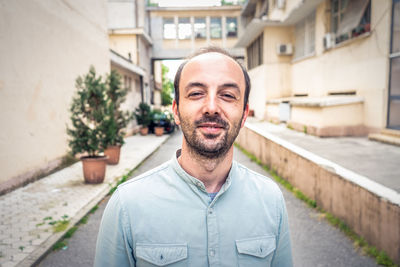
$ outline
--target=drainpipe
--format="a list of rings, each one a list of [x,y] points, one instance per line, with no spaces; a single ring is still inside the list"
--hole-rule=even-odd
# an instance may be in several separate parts
[[[138,76],[140,77],[140,82],[141,96],[141,102],[144,102],[144,91],[143,78],[142,76]]]

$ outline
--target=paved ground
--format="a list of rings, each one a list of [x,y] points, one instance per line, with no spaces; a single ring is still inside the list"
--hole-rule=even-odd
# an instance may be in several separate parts
[[[277,125],[265,122],[252,122],[252,124],[263,129],[268,132],[300,147],[340,165],[354,172],[362,175],[376,182],[394,190],[400,194],[400,173],[399,169],[400,159],[400,147],[369,140],[367,137],[352,137],[330,138],[321,138],[288,129],[285,125]]]
[[[88,185],[83,183],[82,167],[80,162],[33,183],[4,195],[0,197],[0,266],[4,267],[20,265],[25,266],[30,266],[62,236],[63,232],[54,232],[51,222],[58,224],[64,220],[69,222],[69,227],[76,223],[96,204],[108,193],[113,183],[117,181],[120,176],[134,168],[148,156],[167,139],[166,135],[159,137],[153,135],[143,136],[136,135],[126,139],[126,144],[122,147],[120,164],[113,166],[107,166],[105,183],[97,185]]]
[[[350,240],[339,231],[331,226],[321,218],[320,214],[306,206],[306,205],[284,189],[282,189],[284,194],[287,206],[291,231],[293,254],[295,266],[377,266],[371,258],[362,255],[355,250]],[[53,267],[72,266],[92,266],[95,249],[96,238],[101,216],[104,210],[105,205],[108,199],[102,202],[102,203],[97,211],[90,217],[89,222],[85,225],[81,226],[72,238],[68,240],[68,248],[50,254],[41,262],[39,266],[44,267],[49,266]],[[169,159],[180,145],[182,136],[180,132],[176,132],[165,144],[142,164],[139,169],[135,172],[134,176],[146,171]],[[241,163],[258,172],[268,176],[259,166],[249,160],[244,154],[239,151],[235,151],[235,159]]]

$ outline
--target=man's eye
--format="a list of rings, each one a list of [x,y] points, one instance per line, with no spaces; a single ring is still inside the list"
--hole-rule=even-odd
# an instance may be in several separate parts
[[[232,99],[232,100],[237,98],[233,95],[231,94],[222,94],[222,96],[223,98]]]
[[[200,96],[203,94],[200,92],[193,92],[189,94],[189,97],[195,97]]]

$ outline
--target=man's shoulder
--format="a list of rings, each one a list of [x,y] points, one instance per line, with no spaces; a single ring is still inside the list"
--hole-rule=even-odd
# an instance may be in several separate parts
[[[280,189],[276,182],[269,177],[252,170],[245,166],[237,162],[238,178],[239,181],[248,185],[251,185],[263,192],[267,191],[271,193],[274,193],[280,195],[282,194]]]

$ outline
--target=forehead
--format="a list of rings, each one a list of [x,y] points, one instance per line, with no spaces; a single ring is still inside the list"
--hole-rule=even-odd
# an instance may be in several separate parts
[[[217,52],[211,52],[196,56],[189,60],[186,64],[182,70],[179,88],[183,88],[181,86],[194,81],[198,82],[211,83],[221,83],[232,82],[237,83],[240,88],[244,90],[245,83],[243,71],[237,62],[228,56]]]

